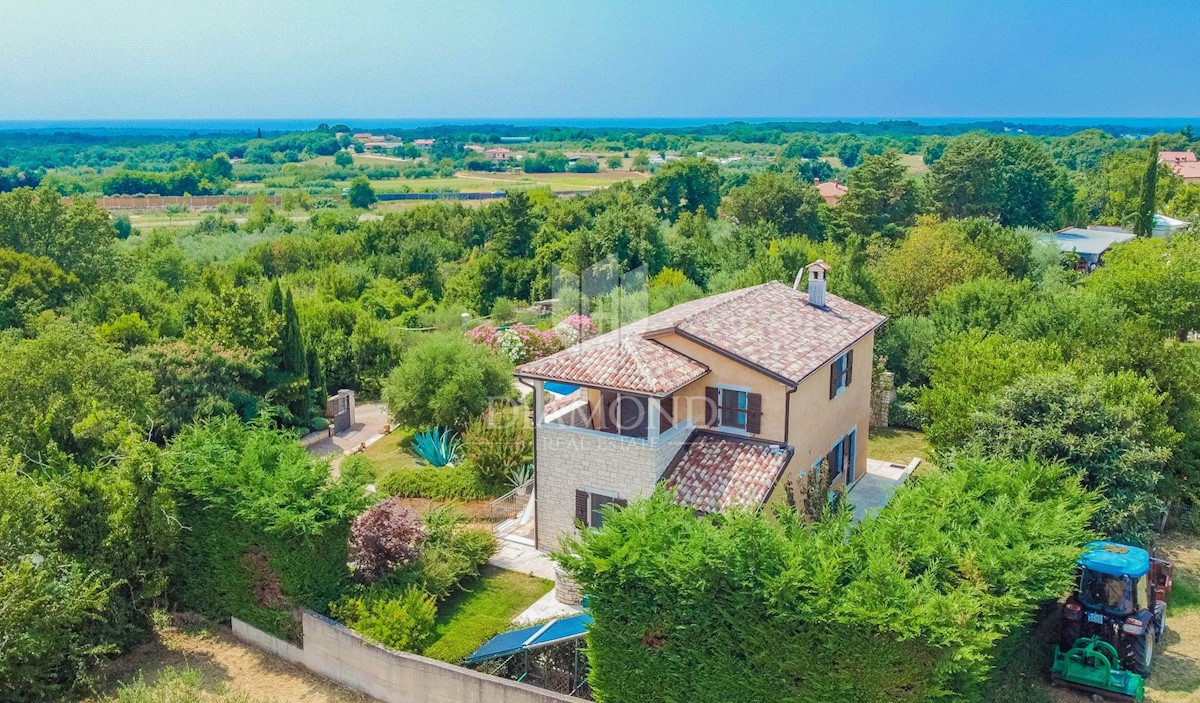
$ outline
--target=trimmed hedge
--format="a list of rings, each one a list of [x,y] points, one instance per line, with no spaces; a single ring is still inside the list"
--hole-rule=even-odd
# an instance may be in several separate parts
[[[389,474],[379,481],[378,486],[379,491],[388,496],[416,497],[442,501],[453,500],[479,500],[491,497],[493,493],[486,484],[482,482],[474,468],[468,464],[442,467],[426,466],[413,469],[399,469]]]
[[[785,508],[772,518],[753,511],[699,518],[662,491],[623,510],[607,509],[603,529],[584,532],[555,556],[588,593],[595,623],[589,634],[590,679],[596,701],[619,703],[653,700],[719,703],[738,701],[825,703],[887,703],[979,699],[998,640],[1027,621],[1040,601],[1056,598],[1070,586],[1075,559],[1090,536],[1087,527],[1095,501],[1062,466],[957,457],[938,473],[909,481],[878,516],[851,529],[848,510],[809,525]]]

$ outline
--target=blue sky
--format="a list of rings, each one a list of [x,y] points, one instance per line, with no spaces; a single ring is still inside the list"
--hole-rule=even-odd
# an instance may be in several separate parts
[[[102,119],[380,117],[803,117],[876,116],[1131,117],[1200,115],[1200,3],[1195,0],[1118,1],[832,0],[673,2],[669,0],[361,2],[294,0],[160,0],[150,4],[103,0],[6,0],[0,14],[0,119]]]

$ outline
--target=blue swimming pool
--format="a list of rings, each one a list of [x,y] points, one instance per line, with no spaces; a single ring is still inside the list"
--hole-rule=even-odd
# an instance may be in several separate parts
[[[578,386],[558,382],[548,381],[544,383],[544,389],[558,395],[568,395],[578,390]]]

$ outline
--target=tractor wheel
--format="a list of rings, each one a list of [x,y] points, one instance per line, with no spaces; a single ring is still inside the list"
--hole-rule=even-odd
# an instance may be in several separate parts
[[[1061,629],[1061,639],[1060,644],[1063,651],[1067,651],[1073,647],[1076,640],[1082,636],[1082,620],[1069,620],[1063,619]]]
[[[1144,676],[1149,675],[1153,669],[1156,640],[1156,628],[1150,626],[1145,634],[1132,642],[1128,668],[1134,673]]]
[[[1156,601],[1154,609],[1156,632],[1157,638],[1161,639],[1165,631],[1165,617],[1166,603],[1163,601]]]

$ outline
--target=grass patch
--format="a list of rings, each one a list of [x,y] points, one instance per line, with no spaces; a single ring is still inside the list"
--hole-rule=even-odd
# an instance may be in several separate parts
[[[463,586],[463,590],[454,593],[440,605],[435,628],[436,639],[424,652],[425,656],[449,662],[459,662],[494,635],[515,628],[511,620],[551,590],[554,582],[524,574],[488,566],[481,568],[480,576]]]
[[[1168,621],[1171,614],[1184,610],[1194,609],[1200,606],[1200,581],[1191,573],[1177,568],[1174,577],[1172,590],[1168,599]]]
[[[369,460],[374,468],[376,479],[381,479],[398,470],[410,470],[422,468],[423,465],[409,448],[416,430],[409,428],[398,428],[368,447],[362,452],[362,456]]]
[[[931,455],[931,449],[922,432],[915,430],[896,428],[879,428],[870,430],[868,451],[870,458],[901,464],[906,464],[915,457],[921,458],[923,462],[928,462]]]

